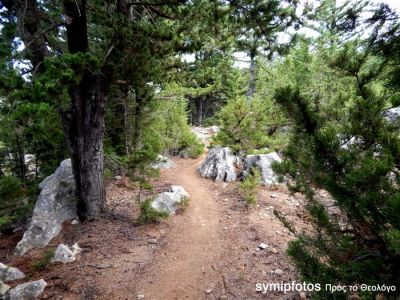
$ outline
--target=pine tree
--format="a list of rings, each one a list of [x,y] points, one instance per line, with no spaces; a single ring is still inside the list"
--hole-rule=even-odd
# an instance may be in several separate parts
[[[315,229],[312,233],[297,232],[298,239],[290,244],[288,252],[306,281],[327,284],[337,284],[352,285],[362,284],[373,285],[382,284],[398,286],[400,277],[399,240],[399,178],[398,173],[400,142],[398,128],[387,122],[383,117],[383,111],[388,104],[380,82],[388,61],[374,55],[356,40],[345,44],[344,48],[336,54],[330,66],[336,71],[336,76],[347,79],[348,91],[340,94],[342,106],[340,109],[330,109],[338,104],[333,101],[323,106],[319,105],[321,101],[326,101],[324,94],[310,95],[306,87],[294,85],[278,89],[276,95],[276,100],[280,104],[294,124],[294,133],[288,146],[284,153],[285,157],[284,163],[276,167],[278,172],[286,177],[293,192],[300,192],[304,194],[307,202],[306,209],[314,221]],[[344,218],[335,218],[321,196],[320,190],[326,190]],[[319,299],[346,299],[347,295],[343,293],[331,293],[323,289],[319,295],[314,296]],[[374,293],[369,291],[362,293],[369,300]]]

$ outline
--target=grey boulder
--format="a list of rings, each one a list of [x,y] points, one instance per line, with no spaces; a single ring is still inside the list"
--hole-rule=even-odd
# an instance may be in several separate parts
[[[270,185],[278,183],[277,177],[272,168],[272,164],[275,162],[280,163],[283,161],[276,152],[266,154],[248,155],[244,160],[244,164],[243,177],[247,177],[250,172],[252,168],[257,168],[261,172],[262,180],[265,185]]]
[[[156,199],[152,202],[151,207],[160,212],[165,212],[169,214],[174,214],[182,200],[188,199],[190,195],[188,193],[183,187],[179,186],[171,186],[170,191],[159,194]]]
[[[25,274],[23,272],[16,268],[8,266],[2,263],[0,263],[0,281],[8,282],[16,280],[25,278]]]
[[[47,284],[43,279],[39,279],[41,280],[29,282],[22,284],[19,285],[9,290],[3,297],[3,299],[10,300],[33,300],[37,298],[38,296],[42,294]]]
[[[236,172],[235,166],[237,165],[238,159],[231,151],[228,147],[220,148],[222,147],[215,147],[209,151],[205,159],[202,163],[198,171],[202,177],[209,178],[213,179],[218,182],[224,181],[228,182],[235,181],[237,177]]]
[[[62,223],[66,220],[77,218],[76,209],[77,201],[75,195],[75,184],[72,171],[71,160],[69,159],[63,161],[54,173],[43,180],[39,186],[41,190],[33,212],[32,219],[29,226],[22,239],[17,245],[15,250],[17,255],[23,255],[30,249],[39,247],[40,248],[47,246],[50,241],[60,232]]]

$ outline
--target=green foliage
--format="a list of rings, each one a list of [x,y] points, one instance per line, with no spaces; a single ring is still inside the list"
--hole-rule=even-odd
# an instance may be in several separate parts
[[[0,177],[0,199],[1,199],[5,202],[9,201],[18,197],[21,196],[22,192],[22,186],[20,181],[18,178],[10,176],[3,176],[5,177]]]
[[[185,210],[190,204],[190,198],[185,197],[182,199],[181,200],[178,205],[178,211],[180,211],[180,212]]]
[[[41,258],[33,262],[32,261],[31,268],[32,266],[33,270],[38,271],[44,270],[50,263],[52,258],[53,258],[55,253],[55,249],[53,248],[48,248],[44,253]]]
[[[0,219],[0,229],[5,225],[10,224],[13,220],[13,218],[9,216],[1,216]]]
[[[155,222],[161,218],[164,219],[168,217],[168,213],[164,212],[160,212],[151,207],[151,203],[155,200],[151,198],[144,200],[140,205],[140,215],[138,219],[138,223],[143,225],[145,224],[149,224]]]
[[[21,182],[18,178],[10,176],[4,176],[0,178],[0,212],[1,216],[0,221],[0,229],[4,228],[4,226],[20,221],[24,220],[29,213],[31,212],[34,202],[33,200],[37,198],[37,183],[33,182],[30,186],[23,186]]]
[[[386,63],[378,57],[371,56],[369,52],[360,51],[360,45],[353,41],[348,43],[340,51],[330,55],[328,77],[321,76],[321,85],[306,85],[294,83],[290,86],[278,89],[275,98],[294,124],[293,135],[284,153],[285,161],[274,168],[288,179],[290,190],[302,192],[308,201],[306,207],[315,225],[315,232],[310,234],[299,234],[297,240],[291,243],[288,251],[304,279],[311,282],[352,285],[358,283],[373,284],[399,285],[398,232],[400,228],[398,204],[399,194],[399,182],[390,180],[391,173],[397,166],[400,153],[400,141],[398,129],[390,125],[381,116],[387,104],[381,82],[382,73]],[[348,223],[350,230],[344,230],[338,218],[333,218],[317,192],[318,189],[326,190],[333,198]],[[346,295],[339,293],[331,294],[324,291],[315,295],[315,299],[345,299]],[[327,81],[330,77],[339,89],[330,90]],[[310,69],[304,71],[311,77],[315,73]],[[372,297],[371,293],[366,293],[365,297]]]
[[[261,183],[262,183],[261,178],[260,171],[256,168],[252,168],[251,172],[247,175],[245,179],[239,184],[239,189],[243,196],[247,204],[256,204],[257,202],[257,190]]]
[[[244,97],[239,97],[229,102],[224,106],[218,114],[219,122],[221,129],[213,139],[213,144],[217,145],[228,146],[236,153],[246,153],[251,150],[267,147],[267,140],[266,136],[267,126],[267,108],[264,102],[258,99],[251,101]]]
[[[187,102],[180,94],[176,87],[171,86],[159,95],[149,104],[148,113],[144,117],[141,123],[141,141],[143,146],[157,153],[166,153],[172,155],[181,155],[194,158],[203,153],[204,146],[191,131],[187,118]]]

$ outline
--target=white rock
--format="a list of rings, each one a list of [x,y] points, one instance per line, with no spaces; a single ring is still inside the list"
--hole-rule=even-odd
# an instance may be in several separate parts
[[[79,221],[75,219],[71,221],[72,226],[73,225],[75,225],[79,224]]]
[[[209,288],[211,289],[206,289],[205,292],[207,295],[211,294],[213,291],[213,289]]]
[[[175,163],[169,158],[159,154],[156,160],[151,166],[155,169],[167,168],[171,168],[175,167]]]
[[[279,269],[277,269],[274,271],[274,275],[275,274],[279,276],[281,276],[283,274],[283,270]]]
[[[156,199],[152,202],[151,207],[160,212],[165,212],[169,214],[174,214],[176,211],[180,202],[185,199],[188,199],[190,195],[189,195],[183,187],[179,186],[171,186],[170,191],[159,194]]]
[[[235,165],[238,163],[238,158],[232,154],[231,150],[227,147],[223,148],[217,147],[210,150],[207,155],[205,159],[198,170],[201,176],[207,178],[213,179],[218,182],[224,181],[228,182],[235,181],[237,177]]]
[[[50,241],[60,232],[62,223],[66,220],[77,218],[76,211],[75,184],[72,171],[71,160],[68,159],[63,161],[54,173],[43,180],[39,186],[41,190],[33,212],[33,216],[27,231],[24,234],[22,239],[17,245],[15,250],[17,255],[23,255],[30,249],[39,247],[41,248],[47,246]]]
[[[251,155],[246,156],[244,162],[244,166],[243,177],[247,177],[253,167],[257,168],[261,172],[261,176],[264,184],[267,185],[278,184],[276,173],[272,169],[272,165],[274,162],[281,163],[282,161],[278,154],[275,152],[267,154]]]
[[[7,282],[25,278],[25,274],[23,272],[16,268],[8,266],[2,263],[0,263],[0,281]]]
[[[265,250],[268,246],[264,243],[262,243],[258,245],[258,248],[261,250]]]
[[[67,245],[61,244],[58,246],[55,252],[54,256],[51,260],[51,262],[60,262],[65,263],[72,262],[76,260],[76,255],[77,255],[82,252],[82,250],[78,245],[76,242],[72,247],[68,247]]]
[[[22,284],[19,285],[9,290],[6,295],[6,299],[15,300],[33,300],[37,298],[40,294],[42,294],[47,284],[42,278],[41,280],[29,282]]]

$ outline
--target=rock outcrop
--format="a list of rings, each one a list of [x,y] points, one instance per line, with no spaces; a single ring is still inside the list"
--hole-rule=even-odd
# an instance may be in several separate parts
[[[169,158],[162,155],[158,155],[157,160],[152,164],[152,168],[156,169],[167,168],[171,168],[175,167],[175,163]]]
[[[179,186],[171,186],[170,191],[159,194],[156,199],[152,202],[151,206],[156,210],[160,212],[165,212],[169,214],[174,214],[176,211],[180,203],[184,200],[189,198],[189,194],[187,192],[183,187]]]
[[[64,244],[60,244],[57,248],[55,252],[54,256],[51,260],[51,262],[59,262],[66,263],[75,261],[78,254],[82,252],[82,250],[78,245],[76,242],[73,246],[69,247],[68,246]]]
[[[16,246],[16,254],[23,255],[30,249],[38,247],[44,247],[61,231],[61,225],[65,220],[77,218],[76,211],[75,185],[72,171],[71,160],[68,159],[63,161],[54,173],[46,178],[40,183],[39,187],[41,191],[35,206],[30,224],[22,239]]]
[[[276,152],[273,152],[268,154],[248,155],[244,160],[244,165],[243,176],[246,177],[251,171],[253,167],[257,168],[261,173],[262,178],[264,185],[269,185],[277,183],[277,177],[272,168],[272,163],[276,162],[280,163],[282,160]]]
[[[39,280],[25,283],[18,285],[15,287],[7,291],[7,292],[3,297],[3,299],[8,300],[33,300],[37,298],[40,294],[42,294],[47,284],[43,279]]]
[[[7,282],[25,278],[25,274],[23,272],[16,268],[8,266],[2,263],[0,263],[0,281]]]
[[[217,147],[210,150],[207,155],[206,158],[201,165],[199,169],[199,172],[202,177],[214,179],[216,181],[226,181],[228,182],[235,181],[237,177],[235,165],[237,164],[238,158],[232,154],[231,150],[227,147],[223,148]]]

